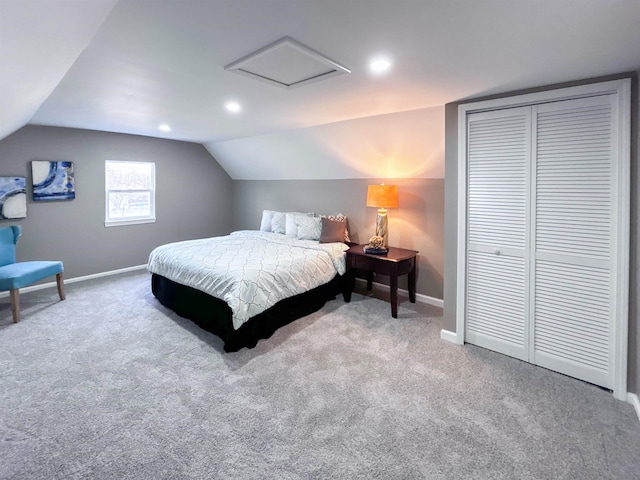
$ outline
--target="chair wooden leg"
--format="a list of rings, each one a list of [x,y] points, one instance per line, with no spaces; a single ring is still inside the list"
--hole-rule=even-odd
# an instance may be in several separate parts
[[[65,301],[65,296],[63,280],[63,273],[57,273],[56,276],[57,287],[60,299]]]
[[[12,308],[13,322],[18,323],[20,319],[19,295],[19,289],[10,289],[10,296]]]

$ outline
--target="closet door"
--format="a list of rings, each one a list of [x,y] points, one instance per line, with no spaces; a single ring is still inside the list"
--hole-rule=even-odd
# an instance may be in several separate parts
[[[616,105],[613,94],[534,106],[534,180],[533,199],[535,243],[531,258],[533,274],[531,314],[533,330],[530,341],[533,363],[609,388],[613,386],[613,364],[615,312],[614,288],[615,201],[616,117]]]
[[[468,342],[528,361],[529,337],[525,321],[528,311],[529,268],[526,255],[529,235],[528,220],[528,182],[531,148],[531,106],[483,113],[475,113],[467,116],[467,159],[467,267],[465,337]]]

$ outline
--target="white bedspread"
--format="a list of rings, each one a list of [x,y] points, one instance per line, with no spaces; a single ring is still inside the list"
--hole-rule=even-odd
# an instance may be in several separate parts
[[[343,275],[346,269],[344,252],[349,248],[343,243],[321,243],[310,240],[299,240],[279,234],[257,231],[238,231],[225,236],[171,243],[158,247],[151,252],[148,265],[149,271],[163,276],[178,283],[197,289],[226,302],[232,310],[234,328],[238,329],[245,321],[269,308],[281,300],[307,291],[330,281],[338,274]]]

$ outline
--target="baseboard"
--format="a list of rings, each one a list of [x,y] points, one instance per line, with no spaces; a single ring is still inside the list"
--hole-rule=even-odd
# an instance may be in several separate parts
[[[416,301],[438,307],[443,309],[443,299],[440,299],[422,294],[416,293]],[[408,297],[408,291],[404,290],[398,290],[403,293],[405,293]]]
[[[98,278],[100,278],[138,270],[147,269],[147,264],[136,266],[98,273],[74,278],[64,279],[64,285]],[[52,287],[56,287],[57,285],[55,281],[47,283],[39,284],[26,287],[20,289],[20,293],[26,293]],[[10,292],[6,291],[0,293],[0,298],[8,297]]]
[[[636,394],[627,392],[627,399],[628,403],[632,404],[638,417],[639,422],[640,420],[640,398]]]
[[[443,308],[443,300],[433,297],[422,294],[416,293],[416,301],[438,307]],[[406,289],[402,289],[398,288],[398,293],[408,297],[409,293]],[[373,282],[373,285],[384,288],[388,289],[389,285],[384,284],[376,282]],[[366,283],[366,279],[357,278],[356,280],[362,283]]]
[[[456,332],[453,332],[448,330],[442,329],[441,332],[441,339],[458,345],[462,344],[459,340]]]

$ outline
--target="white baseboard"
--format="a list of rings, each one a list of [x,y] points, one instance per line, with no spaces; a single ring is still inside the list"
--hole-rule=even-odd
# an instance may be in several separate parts
[[[416,301],[438,307],[443,309],[443,299],[440,299],[422,294],[416,293]],[[408,291],[404,290],[398,290],[403,293],[405,293],[408,297]]]
[[[74,283],[114,275],[138,270],[147,269],[147,264],[135,266],[104,272],[78,277],[64,279],[64,284]],[[57,285],[55,281],[47,283],[39,284],[26,287],[20,289],[20,293],[26,293],[52,287],[56,287]],[[10,292],[6,291],[0,293],[0,298],[8,297]]]
[[[459,341],[457,333],[448,330],[442,329],[441,332],[441,339],[456,344],[460,345],[463,343]]]
[[[627,399],[628,403],[632,404],[638,417],[639,422],[640,420],[640,398],[635,394],[627,392]]]
[[[416,301],[438,307],[443,308],[443,300],[433,297],[422,294],[416,293]],[[373,285],[387,289],[390,289],[389,285],[381,284],[383,283],[373,282]],[[398,293],[408,297],[408,291],[405,289],[398,289]],[[362,283],[366,283],[366,279],[358,278],[356,280]]]

